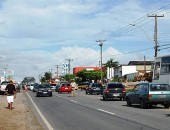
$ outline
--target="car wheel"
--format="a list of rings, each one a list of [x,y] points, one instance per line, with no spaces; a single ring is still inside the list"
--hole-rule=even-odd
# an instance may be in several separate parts
[[[104,96],[103,95],[103,100],[106,101],[108,100],[108,98]]]
[[[121,101],[122,101],[123,98],[118,99]]]
[[[54,96],[52,95],[51,93],[50,97]]]
[[[170,105],[170,104],[164,104],[164,108],[169,109]]]
[[[129,98],[126,99],[127,102],[127,106],[131,107],[132,105],[132,104]]]
[[[87,94],[88,94],[87,90],[86,93]]]
[[[37,92],[36,95],[37,98],[39,96]]]
[[[142,99],[141,98],[140,103],[142,109],[146,109],[148,106],[149,105],[145,102],[146,101]]]

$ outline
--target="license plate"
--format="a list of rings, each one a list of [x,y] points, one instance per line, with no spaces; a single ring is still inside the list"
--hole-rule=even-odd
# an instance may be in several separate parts
[[[159,98],[166,98],[166,95],[159,95]]]
[[[120,96],[120,94],[113,94],[113,96]]]
[[[45,94],[48,92],[43,92]]]
[[[67,89],[69,88],[64,88]]]

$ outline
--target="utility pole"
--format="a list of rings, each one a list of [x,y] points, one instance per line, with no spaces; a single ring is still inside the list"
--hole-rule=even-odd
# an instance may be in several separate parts
[[[50,69],[51,77],[51,81],[52,79],[52,70],[54,69]]]
[[[146,74],[146,58],[144,54],[144,74]]]
[[[74,60],[72,59],[64,59],[67,60],[69,62],[68,67],[69,71],[68,69],[69,73],[68,71],[69,75],[68,80],[70,80],[70,69],[71,71],[70,65],[71,67],[70,62]]]
[[[158,47],[159,47],[158,44],[158,38],[157,34],[158,34],[157,22],[157,18],[160,17],[164,17],[164,15],[162,15],[158,16],[157,14],[153,15],[148,15],[148,17],[154,17],[155,19],[155,27],[154,32],[156,33],[154,33],[155,47],[154,46],[155,52],[155,57],[157,57]]]
[[[58,77],[58,71],[59,65],[55,65],[57,69],[57,79]]]
[[[102,50],[103,42],[107,41],[105,40],[96,40],[96,42],[99,42],[100,50],[100,60],[101,74],[101,82],[103,85],[103,81],[102,68]]]

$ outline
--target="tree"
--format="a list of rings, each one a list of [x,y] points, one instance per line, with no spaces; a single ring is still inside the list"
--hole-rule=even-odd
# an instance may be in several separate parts
[[[104,63],[105,66],[110,68],[115,67],[117,67],[119,63],[118,61],[114,61],[113,58],[110,58],[110,61],[109,59],[105,65]]]

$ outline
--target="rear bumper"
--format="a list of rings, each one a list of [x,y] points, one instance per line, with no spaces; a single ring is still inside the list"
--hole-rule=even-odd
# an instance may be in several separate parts
[[[37,92],[37,95],[42,96],[48,96],[52,95],[52,92]]]
[[[126,94],[124,93],[105,93],[104,96],[108,98],[125,98]]]

